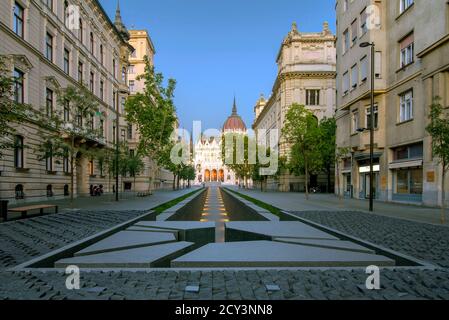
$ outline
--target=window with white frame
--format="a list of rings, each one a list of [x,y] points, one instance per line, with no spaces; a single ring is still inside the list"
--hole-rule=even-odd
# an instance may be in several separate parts
[[[410,90],[400,95],[399,121],[402,122],[408,121],[412,119],[413,119],[413,90]]]
[[[14,7],[14,11],[13,28],[14,32],[20,37],[23,38],[24,36],[24,9],[21,5],[16,2],[15,1]]]
[[[351,86],[352,88],[356,88],[358,84],[358,67],[356,63],[351,69]]]
[[[414,34],[412,33],[401,41],[400,44],[400,66],[403,67],[413,63],[414,59]]]
[[[46,36],[46,47],[45,56],[49,61],[53,61],[53,36],[49,33],[47,31]]]
[[[363,82],[367,80],[368,72],[368,60],[367,55],[360,60],[360,81]]]
[[[414,0],[400,0],[400,13],[402,13],[410,7],[414,2]]]
[[[357,19],[353,21],[351,25],[351,31],[352,43],[353,45],[357,43],[358,35],[358,23]]]
[[[352,113],[352,133],[357,133],[359,128],[359,115],[358,110],[354,110]]]
[[[360,25],[361,33],[362,37],[366,32],[367,34],[368,28],[367,12],[367,8],[366,8],[361,12],[360,17]]]
[[[135,91],[135,81],[133,80],[129,80],[129,89],[131,93],[134,93]]]
[[[347,72],[343,74],[343,95],[347,94],[349,90],[349,73]]]

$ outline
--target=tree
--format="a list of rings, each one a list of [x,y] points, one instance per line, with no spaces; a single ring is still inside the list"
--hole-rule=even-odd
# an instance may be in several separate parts
[[[282,130],[282,135],[285,139],[285,142],[291,145],[291,153],[288,162],[288,169],[297,175],[305,174],[305,189],[306,199],[309,199],[309,188],[308,186],[310,173],[319,172],[322,165],[322,159],[319,148],[321,135],[318,122],[312,112],[307,109],[303,105],[293,104],[289,109],[286,115],[284,126]]]
[[[327,192],[330,193],[331,191],[331,181],[332,169],[335,165],[336,143],[336,131],[337,127],[335,118],[325,118],[319,122],[319,127],[320,135],[319,148],[321,156],[321,162],[323,171],[327,174]]]
[[[15,84],[15,79],[11,74],[11,70],[7,68],[5,58],[0,56],[0,138],[0,159],[3,155],[3,150],[15,147],[14,135],[17,133],[16,125],[25,121],[31,121],[36,120],[36,116],[38,116],[38,112],[29,105],[17,102],[16,103],[14,86]]]
[[[159,156],[170,142],[170,138],[175,126],[176,120],[176,111],[173,100],[176,81],[169,78],[166,88],[163,84],[164,78],[161,73],[156,73],[147,56],[144,56],[145,72],[141,75],[137,77],[137,80],[144,80],[144,87],[143,92],[139,92],[127,99],[125,106],[127,121],[136,125],[140,136],[138,149],[140,154],[157,160],[164,159]],[[165,162],[157,163],[160,165],[168,165]]]
[[[440,98],[436,97],[430,107],[430,116],[429,114],[430,123],[426,129],[432,137],[432,151],[438,162],[441,166],[442,170],[441,189],[442,193],[441,204],[441,223],[445,224],[445,182],[446,174],[449,169],[449,123],[447,109],[446,111],[440,103]]]
[[[248,188],[248,179],[252,176],[256,162],[257,152],[255,139],[251,138],[246,134],[238,133],[225,133],[222,137],[222,155],[223,163],[236,174],[237,177],[244,180],[244,186]]]
[[[260,184],[260,189],[262,193],[264,191],[263,187],[265,182],[267,182],[269,177],[277,178],[278,177],[280,173],[281,163],[280,164],[281,160],[282,159],[278,158],[278,165],[276,173],[268,175],[261,173],[261,172],[264,168],[266,169],[270,168],[270,163],[264,164],[261,163],[261,159],[259,158],[259,154],[263,154],[267,156],[269,158],[271,158],[271,154],[272,152],[270,148],[265,148],[265,146],[259,145],[257,145],[257,149],[256,164],[252,166],[252,170],[251,177],[253,181],[261,183]]]
[[[37,148],[40,160],[50,157],[58,158],[69,162],[71,183],[70,192],[70,202],[73,206],[74,188],[75,162],[78,156],[82,154],[92,159],[96,157],[96,153],[101,143],[101,134],[100,129],[95,129],[92,124],[96,116],[102,117],[98,110],[98,104],[92,93],[86,87],[80,87],[68,86],[67,88],[59,90],[57,97],[58,104],[64,108],[58,108],[52,112],[50,111],[41,114],[44,118],[39,122],[48,124],[40,126],[40,135],[43,141]]]
[[[136,177],[143,171],[145,166],[142,157],[139,153],[134,153],[136,154],[129,154],[125,161],[126,165],[126,170],[129,175],[134,178],[134,191],[136,191]]]

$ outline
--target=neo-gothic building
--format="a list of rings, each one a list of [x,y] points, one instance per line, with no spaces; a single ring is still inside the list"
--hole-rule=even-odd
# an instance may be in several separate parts
[[[195,183],[198,184],[212,182],[218,182],[230,185],[235,185],[239,183],[239,179],[234,172],[224,165],[222,158],[222,135],[228,133],[238,133],[245,134],[247,129],[245,124],[241,117],[238,114],[235,99],[234,100],[232,114],[227,119],[222,127],[221,136],[217,137],[203,137],[195,144],[194,155],[194,164],[196,171]]]

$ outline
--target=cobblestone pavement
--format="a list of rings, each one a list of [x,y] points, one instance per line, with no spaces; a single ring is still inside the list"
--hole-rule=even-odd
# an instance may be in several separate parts
[[[65,285],[66,276],[59,272],[10,272],[0,273],[0,299],[88,299],[113,300],[134,299],[139,300],[162,299],[216,299],[220,300],[231,299],[255,300],[304,299],[330,299],[334,300],[349,299],[449,299],[449,272],[445,269],[437,271],[399,270],[383,270],[381,274],[381,290],[369,290],[365,288],[366,275],[364,270],[342,271],[316,271],[265,270],[255,271],[182,271],[122,272],[90,272],[82,273],[80,290],[66,290]],[[194,284],[200,287],[199,293],[185,292],[185,286]],[[267,292],[264,284],[274,284],[280,287],[281,291]]]
[[[32,258],[49,252],[81,239],[85,238],[98,232],[109,228],[138,216],[144,213],[144,211],[84,211],[75,211],[36,217],[23,220],[14,221],[0,224],[0,269],[14,266],[27,261]]]
[[[441,226],[416,222],[361,212],[316,212],[293,212],[293,214],[315,222],[341,231],[376,244],[437,264],[443,267],[449,268],[449,228],[445,226]]]
[[[354,212],[301,212],[296,214],[392,249],[436,263],[444,267],[438,270],[400,269],[381,269],[381,290],[367,290],[365,286],[367,275],[364,269],[344,270],[280,270],[174,271],[103,271],[81,272],[81,290],[67,290],[65,286],[66,275],[58,271],[24,271],[20,272],[0,271],[0,299],[186,299],[241,299],[246,300],[275,299],[416,299],[449,299],[449,228]],[[34,218],[0,225],[1,259],[1,267],[12,266],[71,242],[88,236],[100,230],[130,219],[142,213],[135,211],[121,212],[68,213]],[[185,285],[200,285],[199,293],[185,292]],[[281,291],[267,292],[265,284],[277,284]]]

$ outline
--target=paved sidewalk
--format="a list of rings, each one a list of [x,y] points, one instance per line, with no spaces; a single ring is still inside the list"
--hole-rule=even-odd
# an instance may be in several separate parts
[[[72,208],[68,199],[39,202],[32,202],[21,205],[17,205],[14,207],[38,204],[54,204],[59,206],[59,212],[65,212],[75,210],[102,211],[142,210],[148,210],[176,198],[199,189],[199,187],[193,187],[189,189],[171,190],[160,190],[154,191],[153,195],[145,197],[132,196],[127,199],[122,199],[118,202],[115,201],[115,196],[110,194],[97,197],[85,197],[75,198],[73,206]],[[13,220],[18,217],[20,217],[20,214],[12,214],[8,214],[8,218]],[[11,208],[15,206],[10,206]]]
[[[288,211],[355,211],[368,212],[368,200],[346,199],[340,199],[334,195],[330,194],[314,194],[310,195],[309,200],[305,200],[305,194],[299,193],[267,192],[261,192],[257,190],[240,189],[237,187],[229,187],[236,191],[272,205],[281,209]],[[440,220],[440,209],[414,205],[380,202],[376,201],[374,204],[374,210],[375,214],[409,220],[427,223],[437,224],[441,225]],[[449,212],[446,211],[446,225],[449,225]]]

